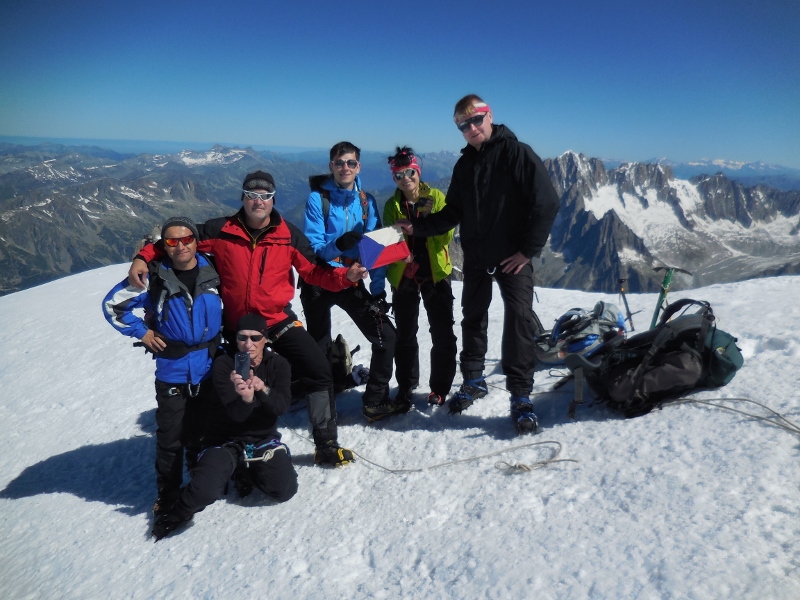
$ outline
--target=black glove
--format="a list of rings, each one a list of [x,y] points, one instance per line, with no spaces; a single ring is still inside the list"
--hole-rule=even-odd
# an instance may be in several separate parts
[[[385,291],[384,291],[372,297],[370,304],[372,308],[379,311],[383,314],[388,315],[392,305],[386,301],[387,296]]]
[[[354,248],[362,238],[362,234],[355,231],[348,231],[338,238],[335,243],[336,247],[343,252]]]

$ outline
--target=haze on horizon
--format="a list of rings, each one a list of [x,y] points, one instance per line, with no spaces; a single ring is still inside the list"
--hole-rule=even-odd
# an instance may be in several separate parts
[[[258,147],[326,148],[345,138],[368,150],[384,151],[405,143],[422,152],[459,149],[465,144],[451,121],[453,103],[467,92],[479,93],[493,108],[496,122],[506,124],[543,157],[555,157],[570,149],[594,157],[644,161],[658,156],[686,162],[703,158],[772,163],[800,169],[800,3],[788,0],[771,0],[757,5],[741,0],[657,4],[623,1],[600,4],[583,0],[551,6],[501,0],[490,5],[469,0],[421,5],[305,2],[293,5],[234,1],[221,5],[210,1],[160,3],[148,0],[131,5],[89,0],[73,5],[45,0],[3,3],[0,13],[0,136],[110,140],[163,140],[207,145],[215,142]]]

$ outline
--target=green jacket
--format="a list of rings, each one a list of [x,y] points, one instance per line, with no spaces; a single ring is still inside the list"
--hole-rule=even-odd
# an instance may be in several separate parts
[[[452,271],[452,267],[448,247],[449,242],[453,239],[454,229],[452,229],[441,235],[425,238],[434,281],[437,282],[449,276]],[[397,189],[394,194],[386,203],[384,208],[383,225],[390,226],[400,219],[409,217],[404,208],[405,202],[402,191]],[[426,183],[420,182],[419,197],[424,198],[428,197],[433,199],[432,213],[440,211],[445,205],[445,196],[439,189],[431,188]],[[400,284],[406,265],[402,260],[388,266],[387,279],[395,290]],[[417,238],[418,243],[424,238]]]

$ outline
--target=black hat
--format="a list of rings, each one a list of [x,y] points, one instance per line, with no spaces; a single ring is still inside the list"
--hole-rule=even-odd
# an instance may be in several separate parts
[[[257,331],[265,335],[267,331],[267,325],[264,317],[259,314],[251,313],[243,316],[239,319],[237,326],[237,331],[249,330],[253,331]]]
[[[164,238],[167,229],[174,226],[182,226],[189,229],[195,237],[195,239],[199,241],[199,234],[195,223],[189,218],[181,216],[177,216],[175,217],[171,217],[164,222],[161,231],[161,237]]]
[[[275,181],[271,174],[259,170],[253,173],[248,174],[245,178],[242,186],[244,190],[264,189],[265,190],[275,192]]]

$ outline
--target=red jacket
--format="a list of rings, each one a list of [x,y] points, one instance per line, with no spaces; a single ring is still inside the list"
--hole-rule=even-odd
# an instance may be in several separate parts
[[[219,292],[224,306],[223,314],[225,329],[235,332],[239,318],[252,312],[263,315],[270,327],[287,318],[286,308],[294,297],[295,287],[294,267],[305,281],[336,293],[353,285],[346,277],[347,269],[316,264],[316,256],[304,234],[292,224],[284,220],[273,210],[269,226],[255,240],[244,226],[244,215],[242,211],[232,216],[213,219],[199,226],[200,240],[197,250],[212,254],[220,280]],[[164,255],[160,246],[146,245],[138,256],[148,262]]]

